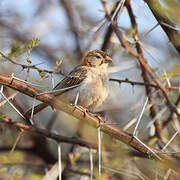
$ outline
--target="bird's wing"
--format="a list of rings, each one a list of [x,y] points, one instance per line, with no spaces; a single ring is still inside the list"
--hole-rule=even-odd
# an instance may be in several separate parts
[[[88,71],[86,67],[84,66],[79,66],[76,68],[71,72],[70,72],[68,76],[67,76],[56,85],[54,89],[56,91],[55,95],[59,95],[66,91],[70,89],[72,89],[79,86],[83,80],[87,77],[87,73]]]

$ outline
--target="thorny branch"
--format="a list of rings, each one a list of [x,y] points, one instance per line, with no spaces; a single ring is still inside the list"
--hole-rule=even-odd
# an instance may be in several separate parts
[[[127,133],[108,124],[101,123],[99,122],[99,118],[96,117],[90,113],[86,113],[84,116],[84,112],[78,109],[74,110],[74,106],[71,105],[56,99],[52,96],[47,94],[37,95],[41,93],[41,91],[36,88],[35,88],[20,81],[6,76],[0,75],[0,84],[7,86],[16,90],[31,97],[36,97],[36,99],[46,103],[52,106],[57,109],[61,110],[67,113],[92,126],[97,128],[100,124],[101,130],[101,131],[105,133],[110,135],[110,136],[115,138],[128,145],[140,152],[145,156],[151,158],[155,158],[154,154],[151,152],[157,153],[161,151],[154,149],[151,151],[148,149],[141,143],[136,139],[138,138],[133,138],[133,136]],[[176,160],[169,156],[165,154],[161,154],[159,155],[160,157],[162,162],[168,161],[170,166],[174,169],[179,170],[178,162]]]
[[[111,78],[108,80],[112,81],[120,83],[119,84],[123,83],[127,83],[132,85],[133,86],[138,85],[139,86],[143,86],[147,87],[147,86],[152,88],[159,89],[159,88],[156,84],[145,82],[134,81],[130,80],[127,78],[123,80],[121,79],[117,79]],[[179,87],[173,86],[167,86],[166,89],[170,91],[179,91]]]
[[[130,0],[127,0],[125,5],[126,5],[127,10],[131,21],[132,28],[134,31],[133,35],[135,42],[136,48],[139,58],[140,60],[141,58],[144,62],[148,62],[145,59],[141,45],[138,32],[138,27],[135,16],[134,15],[133,10],[131,6]],[[152,105],[150,109],[150,113],[152,118],[156,117],[156,115],[158,111],[156,106],[154,102],[154,95],[152,93],[152,88],[149,86],[145,86],[146,90],[147,96],[149,96],[149,100]],[[158,137],[158,139],[162,141],[162,120],[158,118],[154,123],[157,137]],[[149,76],[146,70],[142,64],[140,64],[141,66],[142,71],[142,75],[144,82],[150,83],[149,82]]]
[[[158,89],[158,86],[157,85],[145,82],[132,81],[128,79],[127,78],[123,80],[119,79],[110,78],[109,80],[112,81],[117,82],[121,84],[122,83],[127,83],[132,85],[133,87],[134,85],[145,86],[152,87]]]
[[[14,64],[22,67],[22,69],[34,69],[38,71],[39,72],[43,72],[51,74],[56,74],[54,73],[59,74],[60,74],[64,75],[62,71],[61,73],[60,69],[59,71],[53,70],[42,69],[38,67],[36,66],[38,65],[28,65],[21,63],[18,62],[10,58],[4,54],[5,53],[0,52],[0,55],[4,58],[10,62]]]
[[[103,50],[107,50],[110,43],[110,39],[113,32],[115,32],[119,39],[122,45],[125,49],[127,53],[138,59],[139,62],[142,68],[143,73],[144,83],[140,82],[131,81],[127,79],[123,80],[109,79],[120,83],[124,82],[133,85],[140,85],[146,87],[147,94],[151,94],[151,89],[153,88],[160,89],[166,99],[168,107],[170,106],[171,113],[168,121],[165,122],[165,126],[172,120],[175,113],[179,116],[176,108],[180,102],[179,97],[176,104],[175,103],[176,107],[171,104],[167,95],[166,90],[179,90],[178,87],[164,87],[148,65],[146,60],[144,57],[138,33],[136,20],[131,7],[130,0],[126,0],[125,5],[127,7],[133,28],[135,31],[133,32],[135,41],[136,49],[129,47],[124,38],[122,33],[117,24],[117,16],[120,9],[118,7],[121,1],[117,2],[114,9],[109,15],[107,11],[106,2],[102,0],[104,6],[104,10],[110,25],[106,33],[102,47]],[[152,152],[144,146],[135,138],[131,135],[125,132],[115,128],[110,125],[101,123],[99,125],[99,119],[96,118],[89,113],[85,116],[84,112],[80,111],[72,106],[64,103],[60,101],[56,101],[53,96],[47,95],[38,95],[41,91],[19,81],[9,77],[9,78],[0,75],[0,85],[1,83],[17,90],[29,96],[34,97],[44,102],[72,115],[77,118],[95,127],[100,126],[102,131],[132,147],[147,157],[151,157],[155,158]],[[69,138],[52,133],[47,130],[37,128],[25,125],[21,123],[12,122],[12,120],[8,118],[4,118],[1,122],[17,128],[20,130],[22,129],[26,131],[39,134],[49,138],[53,139],[58,142],[64,142],[74,144],[78,144],[89,148],[93,148],[97,149],[97,144],[90,144],[90,143],[80,139]],[[78,35],[78,30],[74,20],[72,7],[70,3],[68,4],[65,0],[61,0],[62,5],[64,3],[64,8],[66,12],[71,30],[74,35],[76,43],[76,49],[78,54],[82,54]],[[172,158],[166,154],[163,154],[159,156],[162,160],[162,162],[169,162],[171,167],[179,171],[179,162]],[[9,61],[14,64],[19,65],[24,69],[35,69],[39,71],[43,71],[51,74],[57,72],[41,69],[36,66],[38,65],[26,65],[22,64],[10,59]],[[161,132],[162,127],[160,126],[159,135],[157,136],[161,139]],[[152,148],[155,153],[160,153],[160,151]],[[150,97],[151,104],[153,104],[153,97]],[[155,116],[157,111],[155,108],[153,111]],[[156,83],[151,83],[150,76],[154,82]],[[115,11],[115,18],[112,18]],[[4,58],[8,59],[7,58],[4,54]]]
[[[152,70],[147,63],[147,62],[142,53],[141,54],[142,50],[141,47],[139,42],[138,42],[139,40],[137,36],[135,36],[137,52],[132,48],[128,46],[128,45],[125,39],[124,38],[122,33],[119,28],[117,24],[117,21],[111,21],[111,18],[107,13],[106,16],[107,19],[110,23],[113,28],[113,30],[117,36],[123,48],[124,47],[126,51],[126,52],[136,58],[140,64],[146,72],[152,79],[159,88],[161,91],[166,100],[167,105],[171,111],[175,112],[179,119],[180,115],[179,112],[178,112],[176,107],[171,103],[169,99],[165,88],[162,84],[161,82],[156,76],[153,72]],[[130,2],[131,1],[126,1],[125,4],[126,6],[128,2]],[[134,17],[132,20],[134,24]]]

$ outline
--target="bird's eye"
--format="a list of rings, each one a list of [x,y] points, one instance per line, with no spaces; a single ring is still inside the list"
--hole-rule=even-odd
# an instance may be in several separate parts
[[[96,58],[101,59],[101,56],[97,55],[96,54]]]

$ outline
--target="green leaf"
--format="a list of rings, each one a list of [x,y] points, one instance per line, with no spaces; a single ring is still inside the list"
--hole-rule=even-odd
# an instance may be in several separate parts
[[[59,58],[56,62],[55,70],[57,70],[55,71],[59,70],[60,67],[62,63],[62,60],[60,59]]]
[[[36,38],[33,39],[26,44],[26,47],[30,50],[31,50],[36,47],[39,46],[40,42],[40,39]]]
[[[46,74],[47,73],[42,70],[38,70],[39,74],[41,78],[45,78]]]
[[[39,45],[40,41],[38,38],[35,38],[27,42],[23,45],[17,42],[12,44],[11,50],[9,54],[8,55],[9,58],[15,58],[23,54],[27,51],[30,50],[31,52],[31,50]]]
[[[23,54],[23,52],[24,54],[26,50],[23,46],[22,48],[22,45],[18,43],[13,43],[15,44],[12,44],[10,53],[8,55],[9,58],[15,58]]]

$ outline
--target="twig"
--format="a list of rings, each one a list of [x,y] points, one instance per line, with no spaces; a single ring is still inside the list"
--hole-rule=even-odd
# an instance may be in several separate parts
[[[42,85],[32,83],[28,81],[24,80],[14,76],[14,74],[11,74],[11,77],[14,79],[16,79],[23,82],[36,87],[42,87],[40,88],[47,87]]]
[[[149,75],[150,75],[147,70],[146,67],[148,67],[148,65],[144,66],[141,62],[142,60],[145,64],[147,62],[144,56],[142,46],[139,39],[138,29],[138,25],[136,21],[130,1],[131,0],[126,1],[126,4],[125,4],[130,18],[132,27],[134,31],[133,36],[135,41],[136,49],[136,50],[138,54],[138,59],[140,63],[142,71],[142,75],[144,82],[149,82]],[[155,117],[157,113],[157,109],[155,104],[154,102],[154,98],[152,92],[152,88],[148,86],[145,86],[146,90],[147,96],[149,96],[149,100],[152,105],[152,106],[150,110],[150,114],[153,119]],[[161,119],[157,119],[155,123],[155,127],[157,136],[162,142],[162,132]],[[159,88],[160,88],[158,84],[157,84]],[[153,73],[152,74],[153,76]]]
[[[34,69],[38,71],[39,72],[43,72],[51,74],[53,73],[54,74],[59,74],[64,75],[64,73],[62,71],[50,70],[39,68],[38,69],[37,65],[28,65],[20,63],[10,58],[0,51],[0,55],[4,58],[10,62],[14,64],[22,67],[22,69]]]
[[[107,17],[111,17],[111,19],[112,21],[117,19],[117,17],[122,8],[123,8],[124,4],[124,0],[122,1],[117,1],[110,14],[110,16],[107,10],[107,6],[105,1],[101,0],[104,10],[106,18]],[[111,23],[107,30],[104,38],[104,41],[101,48],[104,51],[106,51],[108,48],[112,34],[113,34],[113,29]]]
[[[13,146],[10,152],[10,153],[14,152],[15,149],[21,137],[22,137],[23,131],[20,131]]]
[[[155,121],[165,113],[167,109],[167,107],[164,107],[163,109],[159,111],[156,115],[152,120],[150,120],[152,121],[147,124],[147,128],[150,128],[155,122]]]
[[[47,138],[49,138],[55,140],[55,141],[61,143],[59,142],[74,144],[86,147],[88,148],[97,149],[97,145],[83,140],[78,138],[72,138],[56,134],[57,133],[50,132],[45,129],[43,129],[36,127],[29,126],[22,123],[14,122],[9,118],[5,117],[1,117],[0,122],[11,126],[16,128],[20,130],[24,130],[24,131],[33,133],[38,134]]]
[[[132,86],[136,85],[143,86],[149,86],[154,88],[159,89],[159,87],[157,85],[145,82],[132,81],[126,78],[125,80],[111,78],[108,80],[113,81],[120,83],[128,83],[132,85]]]
[[[126,49],[127,53],[138,59],[138,61],[145,70],[153,80],[157,86],[158,86],[161,91],[167,102],[167,106],[168,106],[170,110],[176,113],[179,118],[180,116],[179,112],[178,112],[176,107],[171,103],[169,99],[165,88],[156,76],[152,71],[150,67],[148,65],[146,61],[143,56],[140,56],[134,51],[135,50],[129,47],[128,46],[125,40],[124,39],[122,34],[118,27],[116,22],[111,22],[113,29],[117,36],[123,48],[124,47]]]
[[[143,38],[144,38],[151,32],[160,25],[159,24],[158,22],[157,24],[156,24],[144,34],[143,33]]]
[[[74,10],[72,4],[72,2],[65,0],[59,0],[59,1],[62,5],[65,11],[69,22],[68,22],[70,27],[75,39],[76,45],[75,53],[76,52],[78,56],[78,59],[81,59],[83,53],[82,52],[80,44],[79,36],[78,32],[78,28],[75,21],[75,15]]]

